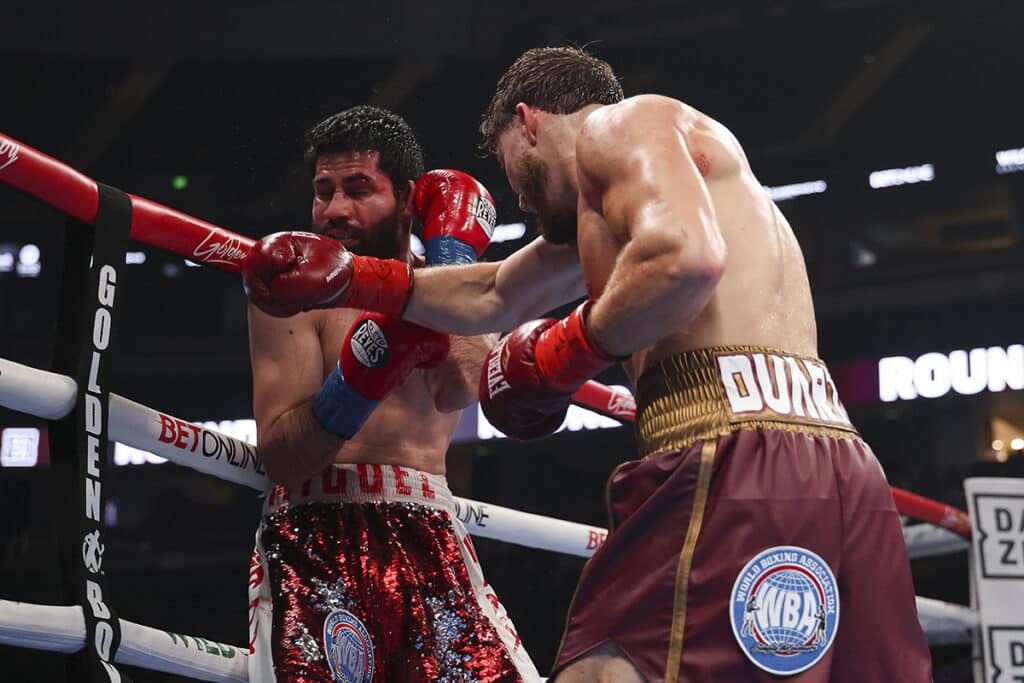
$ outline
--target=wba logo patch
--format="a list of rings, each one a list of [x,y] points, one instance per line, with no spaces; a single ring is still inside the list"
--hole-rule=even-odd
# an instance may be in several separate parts
[[[792,675],[808,669],[821,659],[833,642],[837,630],[839,615],[838,585],[830,568],[820,556],[806,549],[795,546],[777,546],[763,551],[750,560],[737,577],[730,598],[730,615],[733,632],[740,647],[754,664],[765,671],[778,675]]]

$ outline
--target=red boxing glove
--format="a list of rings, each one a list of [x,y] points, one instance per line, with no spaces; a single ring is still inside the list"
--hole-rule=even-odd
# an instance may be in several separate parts
[[[364,312],[353,324],[344,342],[337,367],[328,377],[313,403],[314,415],[325,429],[345,438],[351,438],[358,430],[381,401],[406,379],[415,368],[426,369],[437,366],[447,358],[449,347],[449,335],[430,330],[394,317],[372,312]]]
[[[516,439],[532,439],[548,435],[556,431],[563,421],[573,393],[595,374],[624,358],[614,358],[601,351],[591,339],[586,327],[586,314],[592,302],[587,300],[563,320],[543,319],[529,322],[516,329],[488,354],[479,388],[481,405],[486,418],[502,432]]]
[[[306,232],[281,232],[269,235],[256,242],[242,266],[243,286],[251,301],[264,312],[277,317],[287,317],[305,310],[338,307],[365,308],[400,317],[412,288],[412,266],[406,262],[354,255],[332,238]]]
[[[367,399],[381,400],[406,379],[413,369],[429,369],[437,366],[447,358],[449,347],[449,335],[442,333],[384,314],[373,312],[366,312],[354,322],[345,341],[339,359],[340,368],[346,382]]]
[[[493,198],[484,186],[471,176],[463,172],[449,169],[440,169],[427,172],[415,182],[414,205],[417,216],[423,224],[423,238],[428,265],[474,263],[487,247],[492,236],[496,220],[496,211]]]

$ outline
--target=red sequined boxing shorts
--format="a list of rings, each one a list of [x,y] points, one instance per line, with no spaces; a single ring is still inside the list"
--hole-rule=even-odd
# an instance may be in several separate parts
[[[468,534],[455,514],[455,503],[443,477],[392,465],[335,465],[298,489],[273,488],[266,501],[250,572],[250,681],[278,681],[367,683],[440,681],[531,682],[541,680],[508,616],[483,575]]]

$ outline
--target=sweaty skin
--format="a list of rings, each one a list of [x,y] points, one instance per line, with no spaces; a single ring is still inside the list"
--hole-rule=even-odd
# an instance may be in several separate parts
[[[650,366],[678,351],[711,346],[741,344],[773,347],[808,356],[816,355],[816,324],[803,255],[789,224],[759,184],[739,143],[726,127],[676,99],[644,94],[612,105],[592,105],[570,115],[556,115],[519,105],[523,114],[498,136],[497,156],[515,193],[523,195],[518,160],[546,143],[552,168],[547,204],[576,206],[577,245],[556,245],[539,238],[501,262],[419,271],[404,317],[419,324],[466,335],[506,330],[586,294],[597,299],[588,319],[591,334],[603,350],[614,356],[632,355],[624,368],[634,380]],[[520,202],[527,212],[533,209],[525,199]]]
[[[578,181],[578,245],[589,294],[597,300],[588,319],[591,335],[604,350],[615,355],[633,354],[624,367],[633,380],[663,358],[684,350],[734,344],[767,346],[816,357],[816,325],[803,256],[789,225],[758,183],[737,140],[724,126],[679,101],[649,94],[586,112],[574,144],[574,167]],[[627,683],[645,680],[614,644],[604,644],[568,666],[555,678],[560,683],[611,680]]]
[[[337,362],[345,337],[360,311],[345,309],[314,310],[287,318],[271,317],[249,304],[250,353],[253,373],[254,408],[261,456],[270,477],[285,486],[297,486],[332,462],[395,464],[435,474],[445,474],[445,455],[462,408],[476,400],[477,384],[484,357],[493,340],[485,337],[469,338],[453,337],[448,359],[435,369],[413,371],[407,380],[379,404],[355,437],[347,441],[323,429],[312,414],[312,401]],[[412,212],[412,182],[396,199],[389,179],[378,167],[376,153],[364,154],[324,155],[315,166],[312,214],[314,230],[331,236],[357,252],[370,246],[408,252],[408,227]],[[388,220],[400,215],[401,221]]]
[[[591,105],[569,115],[555,115],[519,103],[514,121],[498,135],[496,154],[523,209],[537,213],[540,221],[576,213],[576,245],[557,245],[538,240],[503,262],[418,274],[405,318],[463,334],[506,330],[585,293],[596,300],[587,319],[591,337],[607,354],[631,357],[623,365],[633,380],[662,359],[684,350],[727,345],[766,346],[805,356],[817,356],[816,325],[804,258],[789,224],[758,182],[738,141],[724,126],[678,100],[645,94],[610,105]],[[643,681],[641,675],[614,644],[605,644],[569,665],[556,679],[560,683],[583,681]],[[532,197],[528,161],[547,167],[542,197]]]
[[[814,309],[802,253],[790,226],[758,182],[738,141],[724,126],[678,100],[646,94],[593,110],[585,119],[576,142],[576,164],[579,181],[578,236],[580,256],[590,295],[598,299],[589,317],[590,331],[600,346],[613,355],[634,354],[625,367],[634,379],[663,358],[688,349],[737,344],[768,346],[807,356],[817,356]]]
[[[346,309],[311,311],[285,319],[272,317],[249,305],[250,343],[254,382],[254,409],[261,455],[271,479],[288,486],[296,486],[332,462],[394,464],[443,475],[445,471],[445,456],[462,408],[476,400],[477,386],[484,356],[491,344],[484,338],[453,337],[448,359],[438,368],[416,371],[377,407],[356,435],[347,441],[324,430],[312,415],[311,403],[328,374],[335,368],[345,335],[360,312]]]

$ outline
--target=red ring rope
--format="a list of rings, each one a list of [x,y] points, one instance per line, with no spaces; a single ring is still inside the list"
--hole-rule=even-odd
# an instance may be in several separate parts
[[[130,236],[139,241],[174,252],[194,261],[207,263],[233,272],[239,272],[241,263],[255,241],[147,199],[130,195],[133,213]],[[0,133],[0,180],[37,198],[79,221],[90,224],[94,223],[98,209],[98,189],[95,181],[59,161]]]

